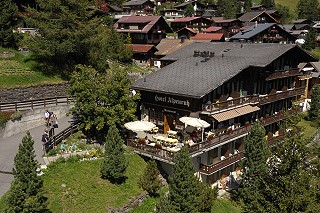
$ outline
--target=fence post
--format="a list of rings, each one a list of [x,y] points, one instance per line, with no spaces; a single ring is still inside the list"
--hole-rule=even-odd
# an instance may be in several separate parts
[[[47,100],[43,99],[44,103],[44,107],[46,107],[46,101]]]
[[[55,98],[56,102],[56,106],[58,106],[58,100],[56,96]]]
[[[31,98],[31,108],[33,111],[33,98]]]
[[[15,111],[18,111],[17,101],[16,103],[15,101]]]
[[[69,105],[69,101],[67,96],[67,105]]]

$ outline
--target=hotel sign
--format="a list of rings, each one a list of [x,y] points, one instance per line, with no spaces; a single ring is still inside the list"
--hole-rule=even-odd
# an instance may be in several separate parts
[[[191,111],[196,111],[197,109],[197,100],[192,98],[182,96],[178,96],[165,94],[156,93],[148,92],[142,92],[141,95],[141,101],[145,103],[155,104],[160,106],[167,107],[171,107],[177,109],[181,109]]]
[[[180,105],[187,106],[188,108],[190,107],[190,103],[189,100],[178,99],[172,98],[174,97],[165,96],[161,96],[155,95],[154,98],[155,96],[155,101],[158,102],[171,103],[173,105]]]

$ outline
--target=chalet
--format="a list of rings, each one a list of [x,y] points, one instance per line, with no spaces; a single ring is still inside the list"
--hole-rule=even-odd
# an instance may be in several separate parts
[[[193,37],[191,38],[194,40],[207,40],[211,42],[224,42],[225,40],[225,38],[223,33],[199,33],[197,34]]]
[[[114,24],[114,28],[115,28],[117,32],[122,33],[126,36],[129,34],[131,38],[131,42],[134,44],[158,44],[161,39],[165,38],[167,33],[173,32],[162,16],[126,16],[121,18]]]
[[[146,65],[150,65],[151,61],[154,56],[154,54],[157,50],[157,49],[154,45],[142,44],[129,44],[131,45],[126,45],[126,48],[131,49],[133,53],[133,58],[137,63]]]
[[[196,1],[187,1],[180,4],[176,6],[174,6],[174,8],[180,10],[184,11],[188,5],[192,5],[194,9],[195,13],[194,15],[197,16],[201,16],[203,14],[204,10],[206,7],[205,5],[195,0]]]
[[[254,5],[250,8],[251,10],[252,11],[256,11],[254,12],[258,11],[262,11],[266,10],[266,7],[263,5],[257,4],[252,4]]]
[[[213,22],[209,19],[201,17],[183,17],[185,18],[180,18],[173,21],[171,21],[171,26],[172,30],[176,32],[181,29],[185,27],[191,28],[192,29],[198,32],[202,32],[203,31],[212,25]]]
[[[176,19],[181,18],[184,16],[184,12],[182,10],[174,9],[165,9],[161,11],[160,10],[160,14],[164,17],[166,21],[172,21]]]
[[[194,36],[198,33],[197,31],[187,27],[185,27],[177,31],[178,37],[178,38],[185,37],[189,39],[189,38]]]
[[[293,20],[293,24],[296,24],[294,25],[299,24],[306,24],[310,25],[314,23],[314,22],[308,19],[298,19],[294,21]]]
[[[214,17],[216,18],[212,18],[213,24],[213,26],[221,27],[226,31],[225,36],[228,37],[229,37],[238,33],[242,25],[241,23],[242,22],[237,19],[225,19],[222,17]]]
[[[203,31],[206,33],[223,33],[224,31],[222,27],[210,26],[212,27],[210,27]]]
[[[248,12],[239,17],[238,20],[239,20],[244,23],[249,22],[266,23],[278,23],[278,21],[268,13],[265,11],[259,11],[255,12]]]
[[[148,0],[131,0],[131,1],[124,3],[123,6],[124,11],[131,14],[132,15],[152,15],[154,12],[155,5],[152,1]]]
[[[120,8],[116,6],[110,5],[108,5],[108,14],[110,15],[115,14],[119,14],[123,12],[124,11]]]
[[[231,37],[230,36],[230,41],[248,41],[258,43],[294,43],[297,38],[281,28],[281,27],[276,24],[272,23],[267,23],[265,24],[256,24],[252,26],[247,29],[242,31],[235,35]]]
[[[300,77],[300,80],[306,80],[306,88],[304,96],[305,98],[309,99],[311,98],[312,90],[313,86],[320,83],[320,63],[318,60],[317,62],[313,62],[303,63],[299,64],[299,67],[302,73],[304,73],[304,75]]]
[[[152,122],[157,125],[162,136],[156,135],[150,136],[151,143],[142,144],[133,139],[128,141],[128,146],[144,156],[158,160],[162,167],[168,174],[172,174],[172,159],[182,146],[187,146],[195,167],[197,177],[206,183],[214,184],[223,177],[228,176],[240,168],[239,162],[244,156],[244,140],[255,122],[260,122],[266,129],[266,139],[271,147],[277,138],[281,139],[285,133],[279,129],[277,123],[284,118],[283,110],[291,109],[293,100],[299,99],[304,93],[306,83],[303,79],[297,64],[317,60],[296,45],[286,44],[253,44],[247,43],[243,44],[230,42],[220,43],[201,43],[195,42],[162,58],[169,65],[134,82],[133,89],[141,92],[141,119]],[[185,116],[202,119],[208,124],[197,124],[200,130],[185,125],[182,121]],[[161,146],[154,147],[155,142],[161,143]],[[288,112],[294,113],[296,111],[292,110]]]

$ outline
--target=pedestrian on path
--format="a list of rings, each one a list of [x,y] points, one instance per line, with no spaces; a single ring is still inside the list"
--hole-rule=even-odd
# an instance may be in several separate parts
[[[45,153],[47,143],[49,142],[49,133],[47,128],[46,128],[43,133],[42,136],[42,140],[41,138],[42,144],[42,146]]]

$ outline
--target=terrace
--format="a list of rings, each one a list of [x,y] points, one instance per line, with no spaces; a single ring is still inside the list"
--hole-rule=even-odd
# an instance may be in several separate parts
[[[180,149],[183,145],[187,145],[190,154],[194,157],[199,155],[206,151],[210,150],[227,143],[238,138],[246,136],[249,132],[253,124],[249,125],[242,126],[230,131],[222,131],[219,129],[211,134],[206,134],[209,136],[202,141],[198,143],[194,143],[187,140],[179,141],[176,139],[175,143],[169,144],[169,140],[170,137],[164,137],[162,144],[157,139],[162,136],[149,136],[150,140],[150,143],[146,143],[146,141],[137,139],[129,139],[126,144],[137,152],[142,155],[150,157],[166,162],[171,163],[174,156]],[[281,112],[274,115],[261,119],[260,123],[265,126],[278,122],[284,118],[285,114]],[[239,158],[234,157],[230,158],[227,158],[221,161],[227,162],[236,160]],[[274,138],[269,136],[268,138],[268,142],[271,146],[273,139]],[[168,141],[167,143],[164,142],[167,138]],[[275,138],[279,135],[274,135]]]
[[[257,95],[252,95],[244,97],[234,98],[231,99],[226,101],[209,104],[203,104],[202,107],[203,111],[212,113],[219,112],[238,107],[251,104],[255,104],[260,103],[258,104],[263,105],[277,101],[300,95],[303,95],[305,91],[305,87],[297,87],[299,88],[294,88],[288,89],[285,91],[282,90],[278,91],[274,90],[272,91],[268,94],[262,95],[263,94]]]

